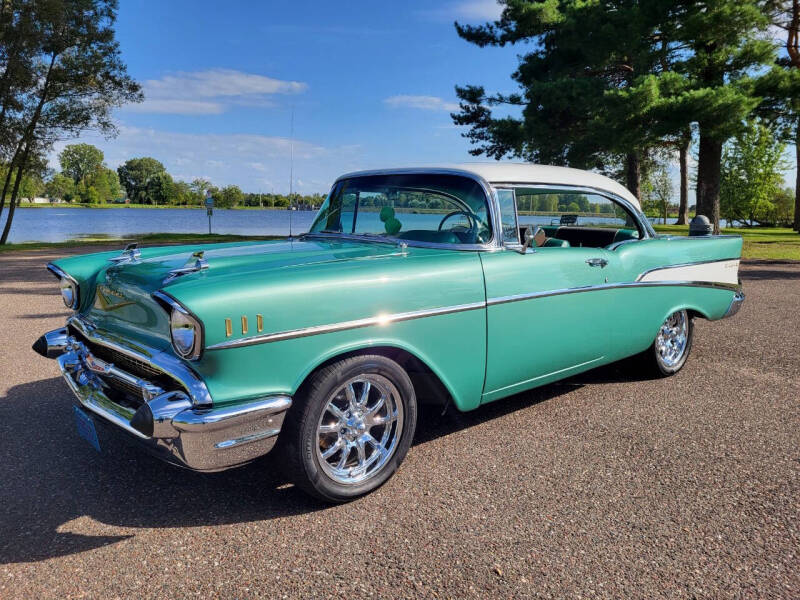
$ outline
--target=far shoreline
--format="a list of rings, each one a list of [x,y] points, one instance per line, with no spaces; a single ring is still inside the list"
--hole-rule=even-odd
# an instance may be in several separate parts
[[[21,203],[16,209],[45,209],[49,208],[84,209],[122,209],[126,208],[135,209],[155,209],[159,210],[168,209],[180,209],[203,210],[207,208],[202,205],[161,205],[139,204],[94,204],[72,203],[51,203],[47,204],[37,203]],[[288,211],[289,207],[277,207],[241,206],[226,208],[215,206],[213,210],[279,210]],[[297,208],[296,212],[314,212],[318,209],[305,209]]]

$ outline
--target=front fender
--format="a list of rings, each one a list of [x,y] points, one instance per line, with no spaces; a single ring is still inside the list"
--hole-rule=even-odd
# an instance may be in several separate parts
[[[384,346],[402,349],[418,358],[436,374],[453,398],[454,404],[461,410],[468,410],[479,406],[483,384],[485,365],[485,308],[429,317],[407,321],[248,346],[206,351],[201,360],[193,365],[206,382],[216,404],[242,398],[281,393],[293,396],[311,372],[332,358],[355,351]]]

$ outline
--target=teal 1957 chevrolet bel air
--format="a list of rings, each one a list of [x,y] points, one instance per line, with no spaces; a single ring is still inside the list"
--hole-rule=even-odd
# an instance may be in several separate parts
[[[654,375],[671,375],[682,368],[692,345],[693,318],[716,320],[736,313],[743,299],[738,274],[742,242],[737,236],[656,236],[635,198],[620,185],[598,174],[556,167],[497,163],[418,169],[396,169],[352,173],[337,179],[308,233],[285,241],[137,248],[65,258],[47,266],[59,280],[64,303],[75,312],[63,328],[45,334],[33,346],[39,353],[56,359],[76,399],[74,410],[79,432],[99,449],[98,431],[125,434],[168,461],[200,471],[223,470],[249,461],[274,449],[298,486],[328,501],[346,501],[375,489],[395,472],[411,445],[421,400],[451,403],[461,411],[637,354]]]

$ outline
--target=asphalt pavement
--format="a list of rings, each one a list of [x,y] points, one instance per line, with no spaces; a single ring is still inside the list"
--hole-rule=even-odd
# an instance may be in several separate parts
[[[52,251],[28,251],[0,255],[0,598],[593,598],[799,598],[800,589],[800,264],[750,263],[741,270],[747,299],[738,316],[718,322],[697,321],[694,348],[685,368],[671,379],[643,379],[626,366],[612,365],[465,413],[424,410],[415,442],[398,474],[377,492],[345,506],[328,506],[308,498],[280,477],[269,457],[240,469],[207,476],[177,469],[123,446],[101,456],[76,434],[68,391],[54,362],[38,356],[29,347],[42,332],[61,326],[66,315],[54,280],[43,268]]]

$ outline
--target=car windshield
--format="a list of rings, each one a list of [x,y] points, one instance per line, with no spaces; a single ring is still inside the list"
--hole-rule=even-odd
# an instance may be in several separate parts
[[[429,243],[463,245],[488,243],[492,236],[486,195],[478,182],[464,176],[439,174],[397,174],[355,177],[338,181],[322,206],[309,232],[373,236],[391,239]]]

